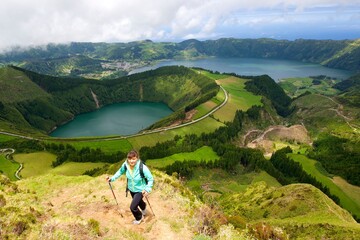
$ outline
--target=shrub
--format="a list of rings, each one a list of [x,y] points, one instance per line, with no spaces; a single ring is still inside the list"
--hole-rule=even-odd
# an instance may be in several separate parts
[[[2,195],[0,195],[0,207],[4,207],[6,204],[6,200],[4,196]]]
[[[95,235],[100,236],[101,236],[100,227],[100,225],[98,221],[94,219],[93,220],[92,218],[88,220],[88,225],[89,227]]]

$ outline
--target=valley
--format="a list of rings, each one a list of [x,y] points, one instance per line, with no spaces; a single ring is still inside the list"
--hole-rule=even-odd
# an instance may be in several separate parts
[[[37,235],[49,240],[51,235],[63,238],[89,239],[116,237],[130,240],[135,234],[138,239],[152,239],[157,236],[169,236],[173,239],[264,239],[270,235],[280,239],[357,239],[360,233],[360,200],[357,195],[359,188],[359,144],[360,108],[357,104],[359,75],[343,80],[317,76],[284,79],[278,83],[268,76],[245,76],[197,68],[166,66],[157,69],[118,78],[103,80],[47,76],[15,67],[0,68],[0,83],[8,89],[0,97],[0,149],[14,149],[10,156],[14,163],[0,153],[1,186],[0,191],[0,212],[6,219],[0,218],[0,234],[11,238],[22,237],[34,240]],[[69,138],[55,138],[47,135],[48,130],[77,115],[116,102],[137,102],[141,101],[163,102],[175,112],[138,133],[130,135],[93,136]],[[136,230],[130,225],[130,212],[116,206],[104,178],[114,173],[119,167],[127,152],[133,148],[138,149],[141,157],[156,176],[156,185],[150,199],[157,216],[149,216]],[[125,181],[122,177],[115,185],[116,194],[128,205],[123,192]],[[17,180],[14,175],[21,162],[23,166],[19,174],[22,180]],[[166,217],[175,213],[179,218]],[[126,218],[119,218],[119,210]],[[14,214],[23,211],[19,218]],[[124,226],[119,232],[117,225]]]

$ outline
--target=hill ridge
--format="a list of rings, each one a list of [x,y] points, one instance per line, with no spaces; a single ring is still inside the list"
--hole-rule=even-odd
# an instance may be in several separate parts
[[[249,239],[252,235],[242,229],[236,231],[232,225],[226,222],[224,215],[202,203],[186,188],[179,181],[156,170],[152,170],[156,180],[156,184],[149,198],[155,217],[149,208],[148,215],[139,226],[132,225],[133,218],[129,208],[130,198],[126,198],[124,192],[126,181],[123,177],[114,182],[113,186],[119,206],[115,202],[104,175],[93,178],[88,176],[79,176],[73,177],[49,174],[25,179],[12,183],[1,176],[0,198],[1,214],[7,218],[0,218],[1,233],[3,237],[34,239],[72,238],[79,239],[192,239],[196,236],[206,236],[211,239]],[[294,184],[276,188],[267,188],[265,183],[260,182],[250,186],[244,194],[233,194],[230,204],[234,204],[240,201],[238,211],[244,211],[250,213],[254,207],[270,212],[267,217],[259,219],[248,219],[247,225],[250,230],[256,227],[259,221],[266,224],[270,223],[280,231],[289,236],[300,236],[304,234],[315,236],[332,236],[332,229],[345,228],[334,236],[344,236],[351,240],[351,234],[360,234],[360,225],[355,222],[349,213],[339,207],[319,190],[308,184]],[[286,201],[294,197],[298,201],[304,201],[299,208],[292,210],[298,215],[286,217],[280,217],[286,212],[270,209],[269,201],[274,203],[278,209],[288,208]],[[300,224],[304,224],[304,219],[308,219],[306,223],[311,228],[325,223],[329,226],[316,233],[306,232],[300,233],[295,231]],[[301,212],[301,206],[306,206],[308,202],[315,210]],[[317,212],[323,208],[329,208],[324,213]],[[272,214],[281,214],[274,218]],[[330,217],[330,221],[325,220]]]

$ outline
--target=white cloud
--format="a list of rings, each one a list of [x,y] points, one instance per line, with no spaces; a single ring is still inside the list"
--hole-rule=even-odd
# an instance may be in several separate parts
[[[45,44],[50,42],[59,43],[74,41],[129,41],[146,39],[165,40],[178,40],[191,37],[202,38],[215,38],[224,34],[222,27],[233,28],[233,32],[241,32],[243,24],[249,24],[255,27],[267,26],[271,29],[271,24],[307,21],[325,21],[323,15],[330,21],[337,21],[342,15],[342,22],[351,18],[359,19],[360,0],[298,0],[274,0],[270,1],[264,0],[259,1],[235,0],[161,0],[146,1],[140,0],[54,0],[2,0],[0,7],[1,12],[0,19],[0,49],[15,45],[31,45]],[[316,14],[309,14],[315,10],[320,12]],[[304,16],[311,17],[306,20]],[[276,31],[272,35],[277,36]],[[353,10],[351,15],[349,9]],[[325,14],[326,10],[331,12]]]

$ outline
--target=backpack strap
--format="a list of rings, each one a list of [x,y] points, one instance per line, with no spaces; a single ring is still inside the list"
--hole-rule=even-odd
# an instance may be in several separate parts
[[[144,174],[143,169],[143,165],[144,165],[142,161],[140,161],[139,172],[140,172],[140,176],[144,179],[146,184],[148,183],[148,181]]]

